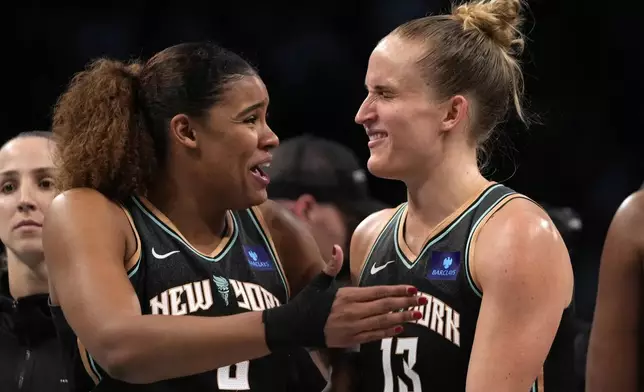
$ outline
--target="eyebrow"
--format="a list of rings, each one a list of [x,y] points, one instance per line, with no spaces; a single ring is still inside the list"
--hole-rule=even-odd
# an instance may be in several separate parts
[[[256,103],[244,109],[235,116],[235,118],[240,118],[245,116],[262,107],[267,106],[268,102],[269,101],[265,100]]]
[[[374,85],[372,89],[378,92],[382,91],[391,90],[391,87],[389,87],[382,85]],[[369,86],[365,83],[364,87],[368,90],[369,90]]]
[[[47,174],[48,175],[52,173],[55,169],[52,167],[42,167],[31,170],[29,172],[39,175]],[[10,170],[6,171],[0,172],[0,175],[5,176],[15,176],[19,174],[20,173],[16,170]]]

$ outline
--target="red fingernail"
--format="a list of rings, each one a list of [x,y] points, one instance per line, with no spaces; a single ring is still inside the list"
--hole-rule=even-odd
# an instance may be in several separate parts
[[[416,319],[421,319],[423,315],[422,314],[421,312],[416,311],[414,312],[413,313],[413,318]]]
[[[407,289],[407,293],[411,295],[414,295],[418,293],[418,289],[414,287],[410,287]]]
[[[394,328],[394,333],[399,334],[403,331],[403,327],[402,326],[398,326]]]
[[[418,304],[420,305],[424,305],[428,304],[428,300],[427,297],[422,296],[418,298]]]

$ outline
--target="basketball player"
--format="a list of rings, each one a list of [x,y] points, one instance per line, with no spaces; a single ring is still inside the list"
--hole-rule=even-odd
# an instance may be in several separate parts
[[[4,144],[0,150],[0,238],[6,250],[7,269],[0,268],[0,388],[4,391],[66,391],[68,386],[63,367],[60,362],[61,352],[48,304],[48,281],[44,258],[41,229],[45,213],[56,194],[54,184],[54,167],[51,156],[51,133],[34,131],[22,133]]]
[[[610,391],[633,392],[642,390],[641,376],[644,372],[642,363],[643,353],[642,304],[644,273],[643,269],[644,239],[642,232],[644,225],[644,191],[640,190],[626,199],[619,208],[610,226],[604,246],[601,261],[598,292],[588,351],[586,382],[586,391],[591,392],[606,392]]]
[[[573,331],[570,306],[573,293],[573,276],[567,249],[547,213],[529,199],[504,186],[484,179],[477,166],[477,147],[490,136],[512,102],[521,117],[521,71],[514,55],[523,42],[519,34],[521,4],[519,0],[475,1],[455,7],[452,14],[420,18],[399,26],[379,43],[370,57],[366,79],[368,94],[355,118],[365,128],[371,155],[367,167],[376,176],[404,181],[408,190],[408,201],[395,209],[378,212],[361,223],[353,237],[350,251],[352,274],[356,285],[415,284],[430,304],[416,308],[424,316],[399,336],[360,345],[357,361],[359,379],[355,390],[372,392],[419,391],[464,392],[571,391],[573,383]]]
[[[295,218],[265,199],[269,178],[263,173],[279,140],[265,122],[269,94],[255,70],[237,55],[210,43],[189,43],[166,48],[142,65],[100,59],[76,76],[55,107],[53,127],[58,143],[59,184],[63,193],[52,202],[44,227],[44,242],[50,276],[53,311],[66,348],[75,391],[220,391],[229,390],[284,391],[289,350],[301,347],[345,347],[399,333],[403,322],[420,317],[419,312],[390,313],[394,309],[419,303],[412,286],[336,290],[330,283],[339,268],[342,252],[336,245],[333,260],[325,265],[312,238]]]

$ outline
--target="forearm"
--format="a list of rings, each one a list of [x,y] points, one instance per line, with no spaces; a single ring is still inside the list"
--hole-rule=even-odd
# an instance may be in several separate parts
[[[113,377],[132,383],[146,383],[200,373],[267,355],[269,351],[266,345],[261,312],[250,312],[232,316],[220,317],[169,316],[145,315],[126,320],[103,332],[105,336],[101,353],[96,359]]]

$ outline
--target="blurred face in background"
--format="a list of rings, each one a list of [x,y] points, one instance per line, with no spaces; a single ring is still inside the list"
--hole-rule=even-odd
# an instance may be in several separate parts
[[[43,258],[42,235],[42,226],[45,213],[56,194],[53,180],[54,168],[51,155],[52,149],[52,141],[44,137],[30,136],[24,136],[10,141],[0,149],[0,239],[8,251],[16,255],[19,260],[27,264],[40,262]]]
[[[337,207],[332,204],[324,203],[318,203],[313,196],[307,194],[300,196],[296,201],[288,200],[278,200],[282,205],[286,207],[307,224],[316,241],[325,260],[331,259],[332,248],[335,243],[342,247],[346,257],[348,257],[348,247],[351,233],[349,232],[347,223],[344,215]]]

